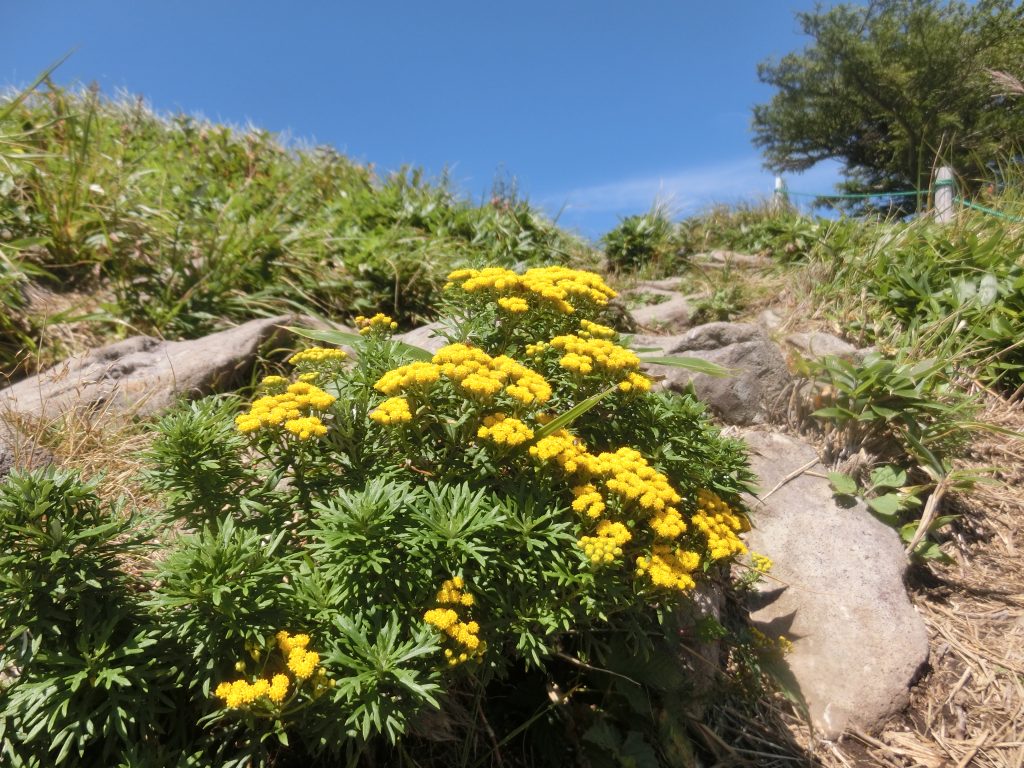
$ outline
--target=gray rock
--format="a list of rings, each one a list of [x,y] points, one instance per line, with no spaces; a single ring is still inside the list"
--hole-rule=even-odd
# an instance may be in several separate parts
[[[642,281],[638,282],[632,292],[651,292],[655,293],[659,292],[672,293],[678,292],[680,286],[683,281],[683,277],[670,277],[662,279]]]
[[[0,414],[0,481],[14,469],[29,469],[44,466],[53,463],[54,457],[48,450],[38,445],[32,437],[22,433],[8,423],[3,414]]]
[[[683,650],[679,658],[679,664],[685,672],[690,687],[686,708],[691,717],[701,719],[716,696],[720,695],[720,687],[716,684],[721,669],[722,639],[712,636],[702,639],[699,627],[709,619],[720,624],[726,600],[725,592],[719,581],[710,579],[698,583],[697,587],[688,593],[689,599],[680,603],[676,613],[682,628],[682,642]]]
[[[771,308],[763,310],[758,316],[757,322],[764,327],[771,333],[781,328],[784,322],[782,317]]]
[[[669,293],[667,301],[638,308],[630,312],[637,327],[665,332],[670,332],[682,330],[688,327],[693,313],[691,304],[692,298],[684,295]]]
[[[88,409],[105,408],[148,416],[164,410],[181,397],[203,395],[229,386],[249,372],[261,347],[280,338],[282,326],[294,325],[298,317],[287,315],[251,321],[240,326],[195,340],[163,341],[151,337],[137,336],[68,360],[0,391],[0,414],[17,413],[35,420],[47,421],[76,408]]]
[[[812,721],[826,738],[836,738],[846,729],[871,730],[908,704],[910,686],[928,656],[928,637],[925,625],[908,598],[903,582],[906,560],[897,532],[875,519],[862,502],[848,508],[838,504],[819,464],[815,464],[773,492],[782,480],[818,458],[813,447],[780,434],[749,432],[743,434],[750,448],[751,467],[759,477],[763,502],[748,498],[755,527],[747,536],[747,547],[774,560],[773,570],[759,586],[751,615],[752,622],[770,636],[785,635],[794,645],[786,659],[810,711]]]
[[[449,343],[444,337],[435,333],[445,327],[444,322],[436,321],[407,332],[395,335],[395,339],[431,352],[436,352]]]
[[[647,366],[649,375],[662,378],[660,385],[676,391],[685,390],[691,383],[698,397],[725,423],[741,425],[766,423],[792,381],[782,354],[760,326],[740,323],[716,322],[696,327],[684,334],[673,336],[635,336],[632,345],[639,348],[650,347],[658,349],[662,354],[694,357],[729,368],[732,374],[723,378],[666,366],[655,365]]]
[[[787,335],[784,340],[785,345],[806,359],[818,359],[828,356],[834,356],[852,362],[861,362],[868,351],[859,349],[853,345],[831,334],[816,332],[798,332]]]

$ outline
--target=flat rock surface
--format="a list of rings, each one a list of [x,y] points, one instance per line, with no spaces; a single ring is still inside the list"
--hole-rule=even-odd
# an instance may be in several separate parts
[[[825,474],[812,446],[780,434],[748,431],[743,435],[751,450],[751,467],[759,477],[763,502],[748,497],[755,528],[746,536],[749,550],[769,556],[775,563],[752,602],[751,620],[771,638],[783,634],[794,643],[786,659],[810,710],[812,721],[826,738],[835,738],[849,728],[871,730],[908,704],[910,685],[928,657],[927,629],[908,598],[903,580],[906,561],[897,532],[875,519],[862,502],[846,508],[835,502],[828,480],[811,474]],[[770,493],[786,477],[803,468],[804,472]]]
[[[165,341],[145,336],[136,336],[67,360],[35,376],[30,377],[0,391],[0,419],[11,412],[38,420],[53,419],[74,408],[108,408],[147,416],[164,410],[182,396],[199,396],[230,385],[250,370],[260,347],[282,333],[281,327],[295,324],[297,317],[286,315],[251,321],[237,327],[194,340]]]
[[[448,344],[447,339],[435,333],[444,326],[442,322],[433,322],[404,333],[395,335],[395,339],[434,353]]]
[[[732,373],[726,377],[717,377],[666,366],[655,365],[647,366],[648,374],[663,377],[662,386],[679,391],[692,384],[697,395],[725,423],[741,425],[766,423],[773,409],[777,407],[791,379],[784,356],[760,326],[742,323],[716,322],[695,327],[681,335],[655,336],[636,336],[633,340],[633,347],[659,349],[662,354],[694,357],[727,367]]]

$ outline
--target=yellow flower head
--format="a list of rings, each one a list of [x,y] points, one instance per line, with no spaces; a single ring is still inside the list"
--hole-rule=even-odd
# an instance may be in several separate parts
[[[361,335],[366,335],[373,332],[388,334],[397,329],[398,325],[391,317],[382,313],[377,313],[371,317],[367,317],[360,315],[354,319]]]
[[[289,358],[289,363],[293,365],[299,365],[304,364],[317,366],[332,365],[337,364],[347,359],[347,353],[340,349],[313,347],[297,353],[293,355]]]
[[[407,399],[403,397],[392,397],[383,402],[369,414],[370,419],[379,424],[386,425],[403,424],[412,421],[413,416]]]

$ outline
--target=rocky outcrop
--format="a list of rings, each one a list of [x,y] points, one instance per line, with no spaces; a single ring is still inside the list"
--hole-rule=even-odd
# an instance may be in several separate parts
[[[294,325],[299,318],[287,315],[251,321],[240,326],[195,340],[165,341],[145,336],[136,336],[68,360],[0,391],[0,467],[38,463],[46,459],[29,435],[19,432],[19,425],[25,423],[47,423],[74,409],[115,411],[144,416],[162,412],[181,397],[193,397],[229,388],[250,372],[261,347],[279,339],[283,326]]]
[[[749,549],[769,556],[775,564],[752,602],[751,621],[770,637],[785,636],[794,644],[786,658],[815,726],[827,738],[835,738],[848,728],[870,730],[907,705],[911,683],[928,658],[928,635],[924,624],[908,598],[903,580],[906,560],[897,532],[875,519],[862,502],[848,507],[837,503],[812,446],[779,434],[747,432],[744,436],[750,448],[751,467],[760,479],[761,499],[749,498],[755,527],[746,537]]]
[[[636,336],[633,340],[633,347],[658,349],[661,354],[696,357],[729,368],[730,376],[717,377],[662,365],[647,365],[648,373],[660,379],[662,386],[679,392],[692,385],[695,392],[721,420],[729,424],[748,425],[766,423],[792,381],[784,357],[760,326],[740,323],[715,322],[693,328],[685,334],[669,336]]]

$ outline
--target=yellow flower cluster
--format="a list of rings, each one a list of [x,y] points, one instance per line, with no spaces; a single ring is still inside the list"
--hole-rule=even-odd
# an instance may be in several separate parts
[[[671,486],[667,477],[650,466],[639,451],[626,446],[614,452],[603,452],[595,456],[587,451],[586,446],[566,430],[561,429],[542,439],[530,448],[530,455],[542,461],[554,461],[568,474],[580,473],[590,478],[602,480],[606,489],[614,493],[625,503],[634,503],[649,514],[654,515],[658,525],[666,527],[665,537],[676,537],[685,529],[681,516],[673,506],[683,500]],[[599,491],[594,485],[578,487],[581,494],[591,494]],[[580,505],[586,509],[599,498],[590,497]],[[670,533],[668,528],[679,524],[680,530]]]
[[[626,378],[618,384],[618,388],[625,393],[634,390],[642,392],[648,392],[651,388],[652,383],[650,379],[640,373],[630,372]]]
[[[651,512],[662,512],[671,506],[681,501],[681,497],[671,486],[667,477],[650,466],[639,451],[624,446],[613,453],[601,453],[596,457],[598,473],[609,478],[605,482],[606,487],[625,500],[635,502],[641,507]]]
[[[540,375],[507,356],[491,357],[480,349],[456,342],[441,349],[431,358],[444,375],[459,385],[467,393],[485,400],[490,399],[502,391],[524,404],[543,403],[550,399],[552,392],[550,385]]]
[[[386,333],[397,329],[398,325],[391,317],[381,313],[377,313],[371,317],[367,317],[360,315],[354,319],[361,335],[366,335],[374,331],[378,331]]]
[[[549,343],[542,341],[534,344],[528,344],[525,348],[525,354],[529,357],[536,357],[542,354],[545,350],[549,348]]]
[[[593,458],[587,451],[585,445],[563,428],[558,430],[536,442],[529,450],[530,455],[543,462],[548,462],[552,461],[558,464],[566,474],[572,475],[578,472],[589,472]]]
[[[659,538],[670,539],[674,539],[678,537],[688,529],[678,509],[671,507],[666,507],[665,509],[651,516],[648,522],[649,527]]]
[[[630,350],[603,338],[585,338],[575,335],[563,335],[551,339],[550,346],[565,352],[560,360],[560,366],[583,375],[591,373],[595,367],[616,375],[637,370],[640,365],[640,359]]]
[[[301,440],[307,440],[315,436],[322,436],[327,434],[327,428],[317,416],[306,416],[287,420],[284,424],[285,429],[295,435]]]
[[[306,364],[318,364],[339,362],[343,361],[348,357],[347,353],[339,349],[314,347],[302,351],[295,354],[290,357],[288,362],[293,365]]]
[[[250,706],[262,698],[266,698],[276,704],[280,704],[288,694],[289,678],[283,674],[275,674],[271,680],[259,679],[251,683],[242,679],[231,682],[221,682],[215,690],[214,696],[224,701],[226,707],[233,709],[238,709]]]
[[[475,600],[471,593],[463,591],[465,587],[465,583],[462,577],[457,576],[443,582],[441,589],[437,592],[436,601],[442,605],[458,605],[470,607],[474,604]]]
[[[393,394],[417,387],[428,387],[439,380],[442,368],[434,363],[422,362],[414,362],[386,372],[375,384],[375,388],[384,394]]]
[[[383,402],[369,414],[370,419],[382,425],[400,424],[412,421],[412,413],[407,399],[403,397],[391,397]]]
[[[319,654],[306,648],[310,641],[309,635],[303,634],[291,635],[283,630],[277,633],[276,637],[279,648],[286,658],[288,668],[298,680],[303,680],[311,676],[319,663]]]
[[[496,300],[499,306],[509,312],[515,314],[526,313],[529,309],[529,303],[524,299],[517,297],[503,297]]]
[[[556,463],[566,475],[578,477],[582,482],[573,487],[573,510],[593,520],[605,514],[610,498],[616,498],[623,508],[631,507],[645,517],[645,524],[656,540],[653,551],[637,560],[637,575],[647,575],[655,585],[687,590],[695,585],[691,574],[699,566],[701,555],[677,547],[669,542],[678,539],[692,527],[705,535],[710,559],[719,559],[744,552],[745,548],[736,533],[743,529],[743,519],[710,491],[700,491],[691,527],[678,507],[683,500],[664,474],[651,467],[639,451],[628,447],[595,455],[590,453],[583,443],[563,428],[536,442],[530,449],[530,454],[539,461]],[[632,538],[615,539],[628,530],[619,523],[603,520],[598,524],[597,535],[581,537],[580,544],[593,562],[608,562],[621,553],[621,547]]]
[[[767,556],[757,553],[752,553],[752,565],[755,570],[761,573],[767,573],[773,568],[773,561]]]
[[[499,445],[517,446],[534,438],[534,431],[520,420],[508,417],[501,412],[484,418],[483,425],[477,430],[477,437],[487,439]]]
[[[697,511],[692,518],[693,525],[703,532],[706,538],[711,559],[716,560],[726,558],[732,555],[746,553],[746,548],[737,534],[745,529],[744,520],[714,493],[706,489],[698,492]]]
[[[691,575],[700,565],[700,554],[663,544],[657,544],[649,557],[639,556],[636,561],[636,572],[638,576],[647,575],[654,585],[684,591],[695,587],[695,583]]]
[[[598,525],[594,536],[584,536],[579,539],[578,544],[593,564],[604,564],[613,562],[615,558],[622,555],[622,546],[632,539],[632,535],[622,523],[603,520]]]
[[[467,293],[485,293],[502,297],[517,297],[528,296],[564,314],[570,314],[576,311],[571,301],[580,300],[603,306],[617,294],[595,273],[558,266],[528,269],[522,276],[506,269],[493,267],[482,269],[463,269],[452,272],[448,277],[451,286],[457,285]]]
[[[455,649],[449,648],[444,651],[449,665],[453,666],[473,658],[481,658],[487,646],[479,637],[479,624],[475,621],[461,621],[457,608],[439,607],[426,611],[423,618],[429,624],[437,628],[458,645]],[[474,602],[473,596],[465,591],[465,583],[461,577],[456,576],[444,582],[435,599],[441,606],[471,607]]]
[[[307,382],[297,382],[288,386],[284,392],[274,395],[263,396],[253,402],[248,412],[237,416],[235,420],[236,426],[243,433],[253,432],[263,427],[284,425],[287,430],[303,439],[318,435],[326,434],[326,429],[317,416],[302,416],[310,410],[322,411],[335,402],[335,398],[323,390]]]
[[[584,319],[580,321],[580,330],[577,334],[583,338],[599,338],[608,339],[612,338],[616,335],[616,331],[610,327],[596,323]]]
[[[261,386],[272,389],[286,386],[289,382],[287,378],[277,375],[267,375],[261,381]]]
[[[761,651],[778,652],[784,655],[790,653],[793,649],[793,643],[785,635],[781,635],[774,641],[757,627],[750,627],[750,633],[753,639],[753,646]]]
[[[319,654],[307,648],[311,638],[304,634],[291,635],[282,629],[275,637],[277,646],[284,659],[284,667],[294,675],[297,690],[305,680],[314,677],[313,687],[309,692],[315,697],[321,694],[325,688],[333,687],[335,681],[327,679],[326,672],[319,666]],[[291,680],[287,674],[277,673],[269,679],[258,679],[251,683],[243,679],[220,683],[214,691],[214,696],[224,701],[226,707],[235,709],[248,707],[264,698],[275,704],[281,704],[287,697]],[[236,666],[236,670],[244,671],[245,663],[241,660]],[[250,653],[258,660],[261,654],[253,649]]]
[[[588,517],[598,519],[607,507],[601,494],[594,485],[588,484],[577,486],[573,488],[573,493],[575,498],[572,504],[573,510],[580,514],[584,514]]]

